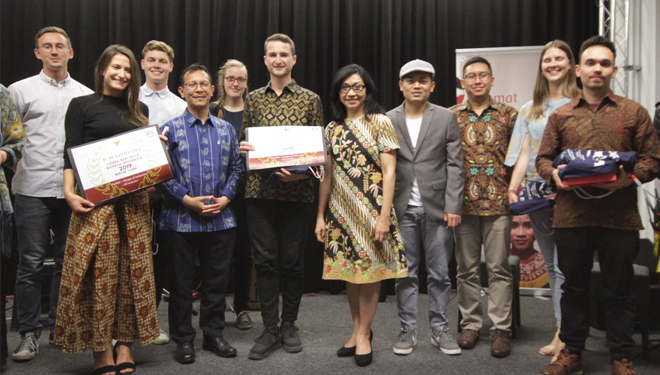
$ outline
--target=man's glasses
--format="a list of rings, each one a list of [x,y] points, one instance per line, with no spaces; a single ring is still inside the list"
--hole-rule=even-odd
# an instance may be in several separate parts
[[[245,84],[247,81],[247,79],[242,77],[235,77],[229,76],[224,78],[227,83],[233,83],[237,81],[237,82],[241,84]]]
[[[52,44],[45,44],[39,47],[39,48],[43,50],[44,52],[49,53],[53,50],[53,48],[58,52],[63,52],[67,50],[68,46],[64,44],[58,44],[55,46],[50,45]]]
[[[206,89],[210,88],[211,84],[209,82],[205,81],[197,83],[198,82],[189,82],[184,84],[184,88],[185,87],[190,90],[194,90],[195,89],[199,86],[201,86],[202,89]]]
[[[480,72],[479,74],[473,73],[468,74],[464,76],[464,80],[472,82],[476,80],[478,76],[481,81],[485,81],[491,77],[491,73],[485,72]]]
[[[357,84],[351,86],[344,84],[340,86],[340,93],[344,94],[348,93],[351,89],[356,93],[359,93],[363,91],[366,86],[365,85]]]

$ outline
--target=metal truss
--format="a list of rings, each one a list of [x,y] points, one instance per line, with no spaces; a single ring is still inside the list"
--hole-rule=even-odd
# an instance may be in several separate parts
[[[618,95],[629,97],[629,93],[630,71],[640,71],[641,66],[632,64],[632,58],[633,46],[631,42],[630,32],[631,8],[635,2],[630,0],[598,0],[599,4],[599,34],[608,37],[615,44],[617,55],[615,63],[619,68],[619,72],[611,83],[612,90]]]

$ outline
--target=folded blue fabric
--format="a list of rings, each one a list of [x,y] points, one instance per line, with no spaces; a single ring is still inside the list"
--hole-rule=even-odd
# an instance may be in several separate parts
[[[626,152],[620,151],[601,151],[587,150],[567,149],[560,154],[553,162],[553,167],[557,168],[559,165],[566,164],[567,166],[559,171],[559,176],[562,180],[566,178],[572,178],[599,175],[610,173],[618,173],[619,169],[619,165],[623,165],[625,171],[632,174],[637,158],[637,153],[633,151]]]
[[[510,213],[514,215],[522,215],[543,209],[554,207],[555,200],[551,198],[545,198],[545,196],[556,193],[556,189],[554,185],[551,185],[544,182],[529,181],[526,186],[518,193],[518,202],[510,204],[509,209]]]

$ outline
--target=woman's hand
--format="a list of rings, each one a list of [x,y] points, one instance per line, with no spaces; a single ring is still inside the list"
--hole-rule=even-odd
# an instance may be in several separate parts
[[[317,218],[316,226],[314,232],[318,241],[322,243],[325,243],[326,235],[326,224],[324,218]]]
[[[243,142],[240,142],[239,147],[240,152],[243,157],[247,157],[246,156],[247,151],[255,151],[254,146],[249,143],[245,141],[241,141]]]
[[[513,202],[514,203],[518,202],[518,194],[511,190],[510,189],[507,193],[507,196],[509,204],[510,206]]]
[[[389,217],[385,217],[381,216],[378,220],[376,224],[375,231],[375,235],[374,240],[378,242],[382,242],[385,241],[389,232],[390,223],[389,221]]]
[[[76,194],[65,194],[65,198],[67,203],[70,207],[72,211],[79,214],[91,212],[94,207],[93,203],[87,200]]]

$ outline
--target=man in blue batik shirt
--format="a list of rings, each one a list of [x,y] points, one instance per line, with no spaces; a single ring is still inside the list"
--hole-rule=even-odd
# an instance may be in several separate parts
[[[235,234],[236,220],[229,203],[234,197],[238,181],[243,170],[235,131],[231,124],[209,114],[209,103],[214,90],[208,68],[194,63],[182,72],[179,92],[187,103],[187,109],[182,115],[174,118],[162,126],[162,132],[167,132],[169,152],[175,172],[175,178],[160,185],[165,194],[159,224],[162,239],[172,246],[172,284],[169,303],[169,327],[171,339],[176,342],[175,359],[180,363],[190,363],[195,360],[194,341],[196,330],[192,326],[192,295],[197,256],[201,265],[202,279],[205,286],[201,302],[200,326],[203,332],[203,348],[223,357],[234,357],[238,353],[223,337],[225,299]]]

